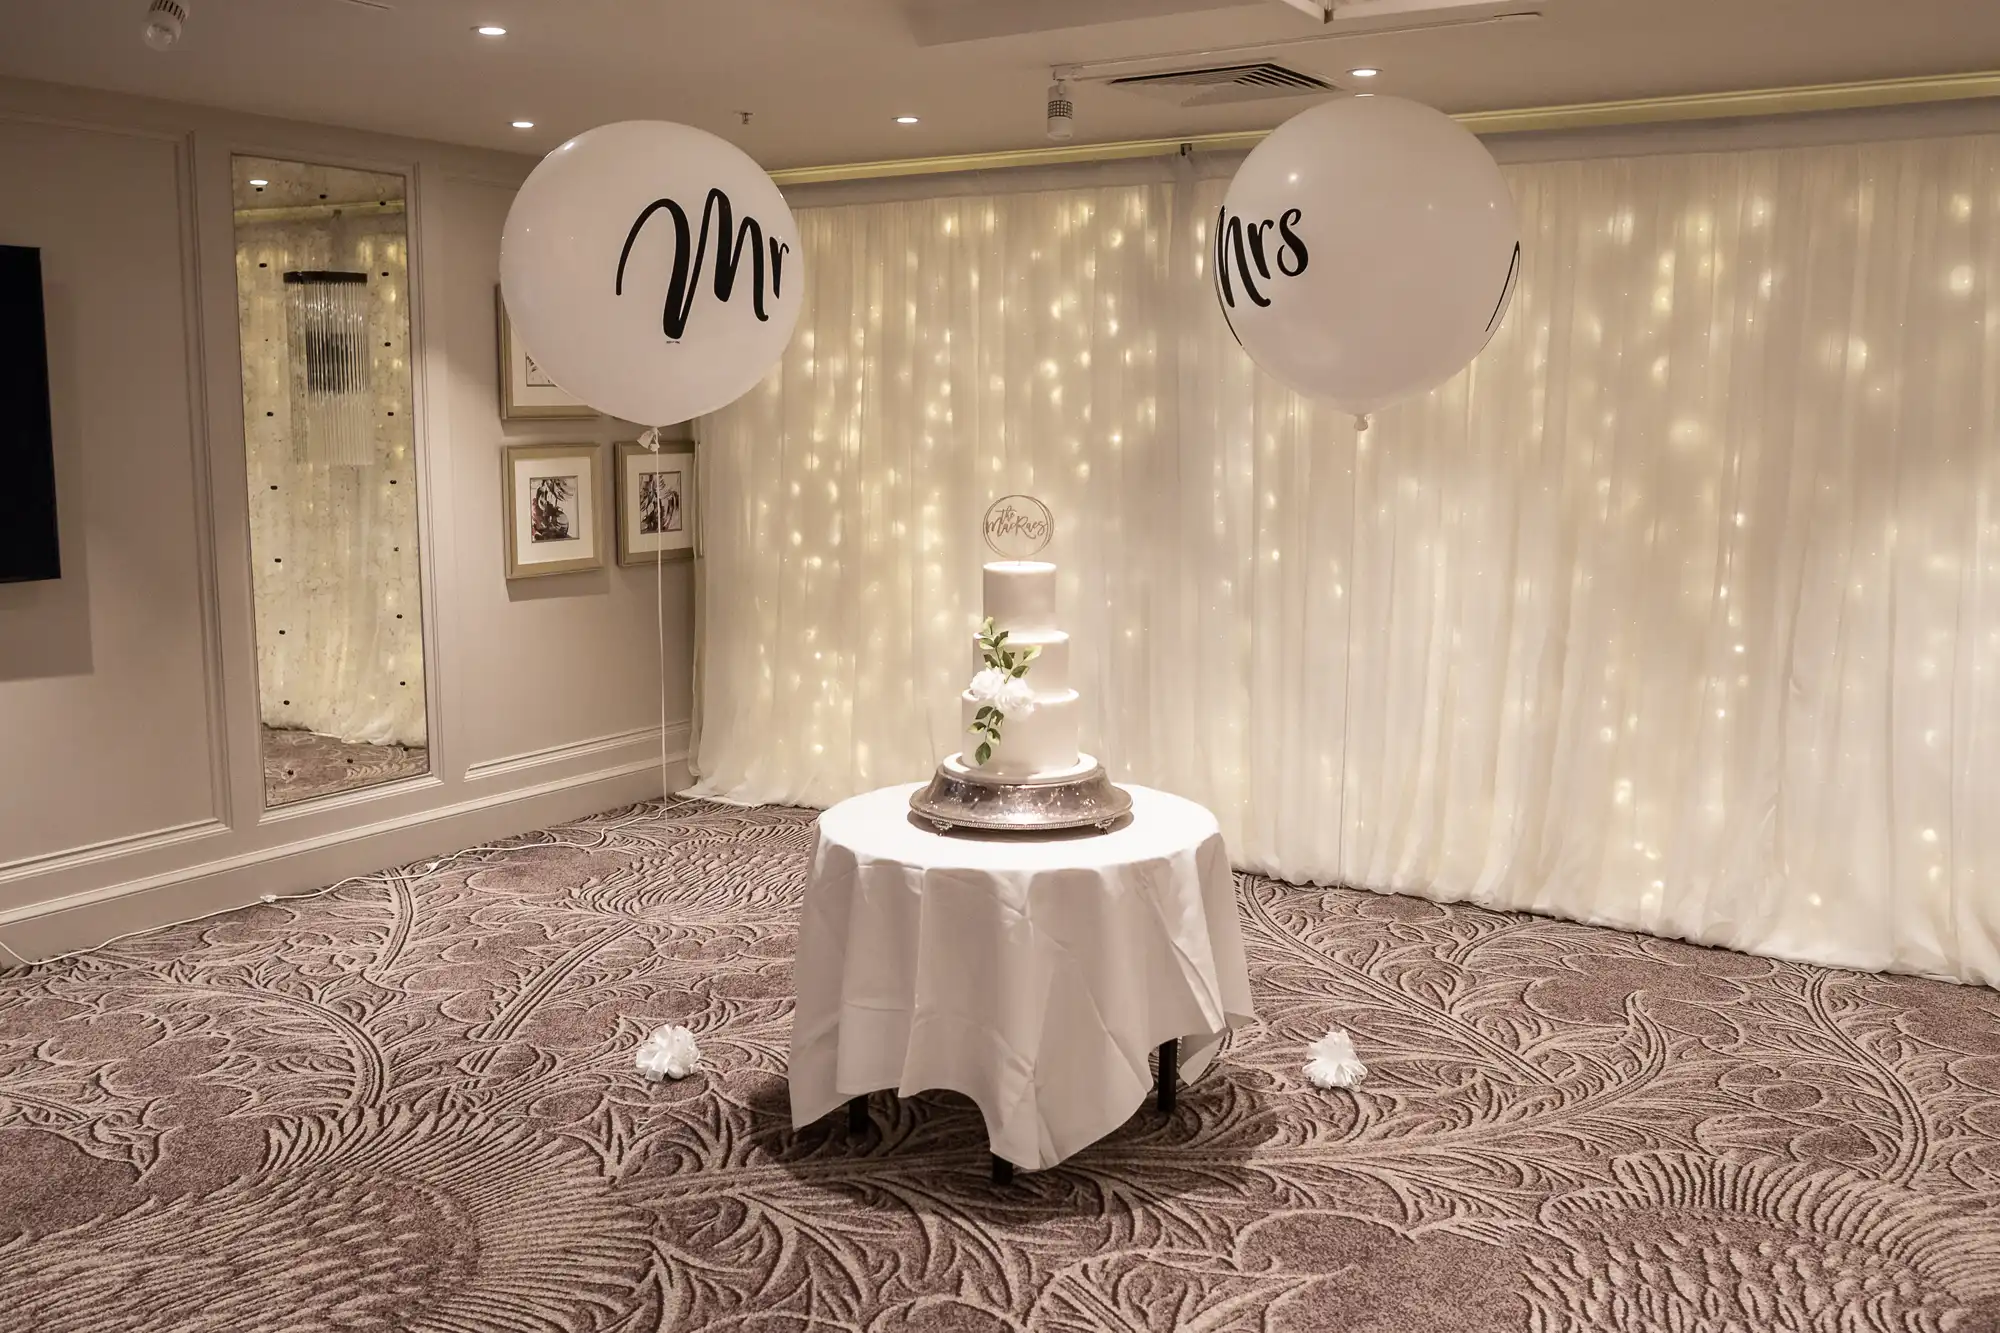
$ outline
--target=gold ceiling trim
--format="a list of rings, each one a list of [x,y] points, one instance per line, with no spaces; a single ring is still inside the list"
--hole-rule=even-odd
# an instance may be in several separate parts
[[[1700,94],[1463,113],[1453,117],[1473,132],[1486,135],[1778,115],[1934,103],[2000,97],[2000,70],[1957,74]],[[1267,131],[1240,132],[879,161],[786,169],[770,173],[779,186],[1132,159],[1175,155],[1185,145],[1196,151],[1246,151],[1264,138]]]

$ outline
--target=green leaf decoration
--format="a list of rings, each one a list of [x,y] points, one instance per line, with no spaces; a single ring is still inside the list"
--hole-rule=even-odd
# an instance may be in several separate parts
[[[992,752],[991,744],[983,743],[975,751],[976,762],[982,764],[988,761]]]

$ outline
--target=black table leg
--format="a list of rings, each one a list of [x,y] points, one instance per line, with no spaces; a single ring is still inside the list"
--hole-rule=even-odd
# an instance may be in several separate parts
[[[1011,1185],[1014,1177],[1014,1168],[1011,1162],[994,1154],[991,1158],[992,1172],[992,1180],[995,1185]]]
[[[866,1132],[870,1125],[868,1102],[866,1094],[851,1099],[847,1106],[847,1120],[848,1132],[853,1135],[858,1135]]]
[[[1169,1039],[1160,1046],[1158,1054],[1158,1082],[1157,1103],[1159,1111],[1164,1114],[1170,1114],[1174,1111],[1178,1078],[1178,1039]]]

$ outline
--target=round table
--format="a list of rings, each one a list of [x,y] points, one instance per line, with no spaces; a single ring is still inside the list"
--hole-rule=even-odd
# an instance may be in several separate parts
[[[938,833],[907,808],[915,783],[853,797],[824,812],[802,913],[796,967],[798,995],[788,1073],[793,1123],[800,1128],[856,1096],[890,1087],[907,1096],[928,1089],[954,1089],[979,1104],[995,1158],[1029,1169],[1049,1167],[1125,1123],[1152,1087],[1148,1056],[1177,1038],[1182,1077],[1197,1078],[1228,1029],[1253,1018],[1232,873],[1215,817],[1198,803],[1133,785],[1133,814],[1112,830],[1041,835]]]

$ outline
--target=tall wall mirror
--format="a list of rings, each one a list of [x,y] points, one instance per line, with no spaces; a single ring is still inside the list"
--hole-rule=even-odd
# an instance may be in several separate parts
[[[275,807],[429,772],[412,395],[405,179],[401,176],[238,155],[232,163],[244,412],[266,806]]]

